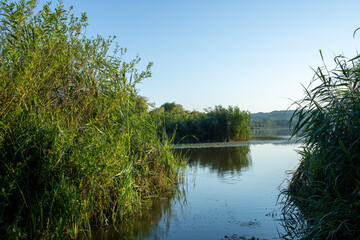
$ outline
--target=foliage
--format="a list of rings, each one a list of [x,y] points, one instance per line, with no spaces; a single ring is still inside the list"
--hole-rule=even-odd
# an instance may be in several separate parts
[[[289,110],[289,109],[287,110],[277,110],[269,112],[263,113],[265,112],[252,113],[251,115],[251,119],[254,120],[262,119],[266,118],[270,118],[276,120],[286,119],[290,120],[291,116],[292,117],[294,110]]]
[[[163,112],[167,113],[176,114],[181,114],[185,113],[185,110],[182,105],[178,104],[174,103],[176,102],[168,103],[169,102],[165,103],[159,108],[163,109]]]
[[[279,140],[279,136],[290,136],[291,132],[292,126],[290,126],[289,119],[278,119],[268,118],[264,118],[262,119],[251,119],[251,138],[256,139],[273,139],[274,137]]]
[[[227,109],[219,105],[212,109],[207,109],[206,113],[185,111],[181,105],[174,103],[166,103],[158,109],[153,110],[151,113],[154,119],[160,119],[165,130],[168,136],[173,136],[175,142],[214,142],[234,140],[245,140],[249,138],[250,128],[250,114],[246,111],[242,111],[237,107],[230,106]]]
[[[151,197],[162,192],[170,191],[177,178],[179,164],[165,136],[159,141],[155,124],[148,119],[145,101],[135,93],[135,86],[144,79],[151,76],[150,63],[144,71],[138,72],[136,66],[140,60],[138,57],[128,63],[122,60],[126,50],[113,45],[114,38],[105,39],[99,36],[89,39],[84,34],[86,30],[86,15],[77,18],[64,8],[61,1],[53,10],[48,2],[35,13],[37,5],[35,0],[25,1],[16,2],[0,1],[1,16],[0,33],[0,235],[6,239],[74,238],[80,232],[87,234],[93,225],[105,225],[125,220],[132,215],[139,215],[144,207],[149,206]],[[114,47],[114,53],[108,52]]]
[[[302,158],[299,167],[295,172],[288,188],[281,193],[285,196],[284,214],[286,218],[285,225],[288,229],[290,238],[299,237],[306,239],[360,239],[360,153],[360,65],[359,56],[350,60],[342,56],[335,59],[337,67],[329,72],[326,66],[317,69],[314,80],[309,87],[305,89],[306,95],[301,101],[297,102],[297,108],[293,115],[293,122],[296,117],[293,134],[304,138],[304,145],[299,152]]]
[[[248,144],[247,146],[229,147],[198,148],[189,149],[183,150],[185,155],[188,156],[188,160],[187,164],[190,166],[203,166],[213,170],[215,172],[222,177],[226,174],[238,174],[246,169],[251,165],[250,151],[250,147]]]
[[[254,129],[265,128],[269,129],[274,128],[289,128],[289,120],[287,119],[278,119],[268,118],[264,118],[262,119],[252,119],[251,122],[251,128]]]

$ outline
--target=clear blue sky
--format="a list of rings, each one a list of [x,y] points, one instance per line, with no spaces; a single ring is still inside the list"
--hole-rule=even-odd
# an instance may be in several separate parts
[[[86,11],[89,24],[87,33],[90,37],[99,34],[105,36],[116,35],[121,46],[128,48],[128,57],[141,56],[144,67],[148,61],[155,62],[152,70],[153,76],[139,85],[140,93],[158,106],[166,102],[176,102],[182,104],[188,110],[202,110],[207,107],[237,105],[243,110],[268,112],[274,110],[286,109],[292,103],[291,99],[297,100],[304,94],[301,84],[308,85],[313,75],[311,68],[322,64],[318,49],[322,50],[327,63],[332,67],[334,56],[340,54],[352,57],[356,54],[360,41],[360,31],[354,40],[352,35],[355,29],[360,27],[360,1],[304,0],[293,1],[245,0],[166,0],[162,1],[150,0],[115,1],[107,0],[64,0],[65,7],[73,6],[76,15]]]

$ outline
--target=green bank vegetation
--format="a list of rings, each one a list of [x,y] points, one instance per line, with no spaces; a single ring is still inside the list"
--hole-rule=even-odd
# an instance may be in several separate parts
[[[284,128],[289,128],[289,119],[278,119],[268,118],[265,118],[261,119],[251,119],[251,129],[255,129],[253,130],[260,129],[265,129]]]
[[[285,111],[282,110],[278,111],[274,111],[267,113],[262,113],[262,112],[251,114],[251,129],[250,134],[253,139],[261,140],[282,139],[291,135],[292,126],[288,123],[291,123],[289,122],[294,111],[290,110]]]
[[[314,80],[309,87],[305,89],[305,97],[300,101],[296,102],[297,108],[293,115],[293,119],[298,118],[294,123],[294,133],[304,138],[304,144],[300,151],[301,161],[291,180],[289,187],[282,193],[285,198],[285,204],[283,210],[285,218],[285,225],[291,238],[299,237],[305,239],[360,239],[360,96],[360,54],[351,60],[342,56],[335,58],[337,67],[330,71],[325,66],[317,68]]]
[[[251,114],[251,129],[258,129],[265,128],[269,129],[274,128],[289,128],[289,121],[291,118],[294,111],[293,110],[289,110],[285,111],[281,110],[279,111],[274,111],[267,113],[260,112]]]
[[[148,115],[146,101],[136,94],[135,88],[142,80],[151,76],[150,65],[143,71],[138,71],[136,67],[140,60],[139,58],[126,62],[123,59],[126,50],[118,47],[114,42],[114,38],[105,39],[100,36],[89,38],[85,36],[87,22],[85,13],[79,18],[72,15],[70,10],[65,10],[61,2],[52,10],[49,2],[35,12],[36,0],[15,2],[1,1],[0,34],[0,235],[5,239],[46,239],[75,238],[78,233],[89,235],[92,226],[104,226],[125,221],[132,215],[141,215],[143,209],[150,206],[152,197],[172,190],[177,181],[181,163],[173,153],[165,135],[159,140],[158,128]]]
[[[166,103],[150,112],[154,120],[158,119],[160,121],[168,136],[174,139],[174,142],[179,143],[213,142],[245,140],[249,139],[250,133],[250,113],[246,111],[242,111],[237,107],[230,106],[227,108],[222,107],[221,105],[217,106],[213,109],[209,108],[202,112],[193,111],[193,112],[186,111],[180,104],[172,103]]]

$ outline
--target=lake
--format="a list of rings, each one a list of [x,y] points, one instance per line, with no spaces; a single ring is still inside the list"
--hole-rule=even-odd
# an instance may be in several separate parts
[[[93,238],[110,239],[239,239],[255,237],[261,239],[279,239],[279,233],[285,232],[281,224],[280,204],[276,205],[280,187],[286,187],[285,179],[290,177],[287,171],[296,169],[299,157],[295,150],[299,147],[298,143],[281,140],[273,140],[271,141],[253,141],[240,143],[213,145],[191,145],[179,146],[176,151],[181,151],[189,158],[184,182],[176,196],[163,197],[146,218],[135,223],[136,227],[122,227],[121,233],[112,230],[93,234]]]

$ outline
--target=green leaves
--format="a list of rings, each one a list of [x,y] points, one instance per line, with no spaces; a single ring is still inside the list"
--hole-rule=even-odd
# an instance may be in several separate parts
[[[358,239],[360,226],[358,217],[360,198],[358,194],[358,184],[356,179],[360,176],[360,157],[359,153],[360,145],[360,90],[359,85],[360,67],[359,56],[350,59],[340,56],[335,58],[336,68],[330,71],[325,66],[317,68],[314,80],[309,87],[305,88],[305,97],[294,104],[298,107],[291,118],[294,128],[293,135],[299,136],[304,139],[304,150],[300,152],[302,159],[299,167],[294,174],[288,189],[283,191],[286,200],[283,210],[285,214],[290,213],[298,217],[286,216],[290,219],[297,219],[293,222],[289,221],[285,222],[289,230],[288,234],[306,239]],[[320,51],[321,57],[323,61],[322,51]]]
[[[250,134],[250,113],[246,111],[242,111],[237,107],[230,106],[226,109],[219,105],[212,109],[210,108],[206,110],[206,113],[192,112],[186,111],[180,104],[172,103],[165,103],[159,108],[152,111],[153,117],[160,117],[162,120],[168,136],[172,136],[174,133],[174,142],[209,142],[237,140],[244,140],[249,138]]]
[[[1,204],[0,235],[10,239],[26,236],[31,239],[52,239],[74,237],[81,231],[85,234],[91,230],[91,224],[105,225],[140,213],[144,204],[156,192],[166,192],[172,189],[171,185],[177,182],[177,176],[179,169],[179,159],[172,154],[171,145],[164,139],[160,143],[153,121],[148,121],[146,100],[138,96],[135,89],[138,83],[151,76],[151,62],[143,72],[137,69],[140,58],[136,57],[128,62],[123,61],[126,50],[116,45],[113,53],[109,52],[114,43],[114,37],[106,39],[100,36],[89,38],[85,36],[87,14],[82,14],[80,18],[74,17],[69,10],[65,10],[61,0],[53,10],[49,2],[37,9],[35,0],[22,1],[14,2],[0,1],[0,157],[0,200]],[[121,176],[114,178],[117,174],[122,172]]]

